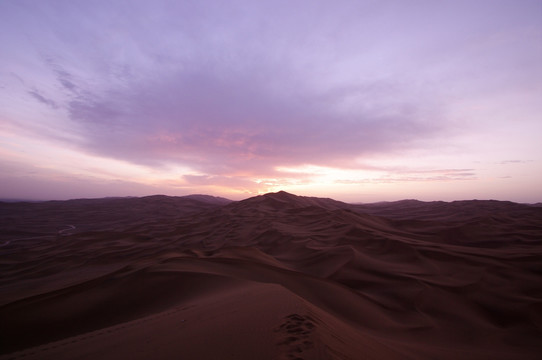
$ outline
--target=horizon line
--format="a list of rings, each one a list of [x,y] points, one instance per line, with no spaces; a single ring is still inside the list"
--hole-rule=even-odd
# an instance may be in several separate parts
[[[467,201],[490,201],[507,202],[528,205],[535,205],[542,204],[542,201],[530,202],[519,202],[511,200],[502,200],[490,198],[487,199],[483,198],[461,199],[449,200],[421,200],[414,198],[403,198],[396,200],[387,200],[367,202],[359,201],[350,202],[348,201],[337,200],[331,197],[299,195],[282,190],[270,192],[249,196],[238,200],[234,200],[222,196],[199,193],[194,193],[183,195],[169,195],[161,193],[157,193],[148,195],[105,196],[99,197],[80,197],[64,199],[53,199],[9,198],[0,198],[0,203],[30,203],[53,202],[58,202],[84,200],[118,199],[124,199],[145,198],[158,196],[162,196],[172,198],[179,198],[195,196],[206,196],[230,201],[231,202],[237,202],[260,196],[275,194],[284,193],[298,197],[325,199],[329,199],[342,202],[348,204],[367,204],[390,203],[409,201],[415,201],[425,203],[438,202],[449,203]]]

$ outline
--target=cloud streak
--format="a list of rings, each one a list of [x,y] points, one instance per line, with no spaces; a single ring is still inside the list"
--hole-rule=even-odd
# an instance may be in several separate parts
[[[55,101],[52,100],[47,98],[43,95],[37,90],[33,89],[35,90],[29,90],[28,93],[29,94],[34,98],[40,102],[54,109],[58,109],[58,106]]]

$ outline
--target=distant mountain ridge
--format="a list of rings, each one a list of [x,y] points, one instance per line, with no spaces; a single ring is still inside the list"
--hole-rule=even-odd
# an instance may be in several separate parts
[[[109,228],[124,227],[138,221],[163,223],[189,216],[200,214],[205,218],[212,216],[236,216],[250,217],[258,212],[261,216],[268,217],[273,213],[289,212],[293,215],[312,211],[320,217],[351,218],[353,213],[370,216],[363,219],[359,218],[347,220],[375,225],[380,222],[395,222],[391,226],[407,228],[411,231],[420,231],[430,222],[438,222],[439,226],[447,224],[444,228],[454,227],[454,237],[447,236],[450,242],[460,238],[466,241],[489,241],[493,238],[503,238],[494,235],[496,223],[506,233],[514,233],[514,218],[521,217],[527,226],[536,227],[542,216],[542,207],[495,200],[472,200],[448,202],[439,201],[429,202],[414,200],[406,200],[368,204],[351,204],[327,198],[300,196],[283,191],[255,196],[239,201],[199,194],[183,196],[156,195],[141,197],[78,199],[62,201],[0,203],[0,221],[4,224],[4,233],[0,235],[0,241],[3,237],[7,239],[19,232],[21,236],[29,234],[49,234],[57,231],[54,224],[58,227],[66,224],[77,224],[79,230],[95,228]],[[27,225],[24,233],[20,233],[22,224],[32,224],[34,218],[47,219],[31,228]],[[468,234],[478,234],[475,238]]]
[[[514,204],[522,206],[542,206],[542,203],[527,204],[514,202],[505,200],[494,200],[490,199],[486,200],[475,199],[471,200],[438,201],[424,201],[413,199],[406,199],[394,201],[382,201],[370,203],[349,203],[328,198],[296,195],[282,190],[277,192],[270,192],[265,194],[253,196],[242,200],[233,200],[222,197],[204,194],[193,194],[178,196],[159,194],[143,196],[138,196],[87,198],[79,198],[64,200],[48,200],[14,199],[8,198],[0,199],[0,203],[13,203],[26,202],[28,203],[67,202],[117,201],[138,199],[146,201],[152,201],[178,199],[189,199],[212,204],[219,204],[223,205],[235,202],[255,202],[266,201],[287,204],[297,206],[318,206],[335,208],[366,207],[374,208],[399,207],[407,208],[430,204],[437,206],[439,205],[444,206],[452,204],[481,204],[485,203],[504,204]]]

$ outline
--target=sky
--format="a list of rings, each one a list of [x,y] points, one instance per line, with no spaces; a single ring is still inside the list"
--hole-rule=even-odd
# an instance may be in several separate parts
[[[389,201],[410,198],[425,200],[497,199],[531,203],[542,201],[542,0],[476,0],[240,1],[0,0],[0,198],[39,200],[123,196],[209,194],[237,200],[268,192],[283,190],[300,195],[327,197],[349,202]]]

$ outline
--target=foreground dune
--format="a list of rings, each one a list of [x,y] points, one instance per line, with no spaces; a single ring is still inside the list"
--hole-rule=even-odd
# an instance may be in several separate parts
[[[363,205],[346,204],[329,199],[301,197],[281,192],[234,202],[206,196],[84,200],[61,202],[0,204],[1,233],[0,244],[0,358],[11,359],[348,359],[538,359],[542,353],[542,207],[494,201],[433,202],[406,201]]]

